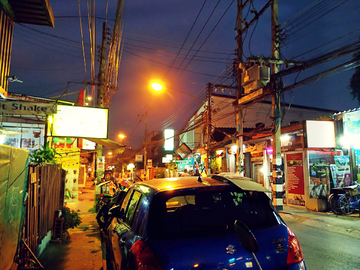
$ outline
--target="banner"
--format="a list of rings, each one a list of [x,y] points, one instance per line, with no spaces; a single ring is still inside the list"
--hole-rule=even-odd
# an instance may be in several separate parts
[[[58,159],[61,161],[62,167],[65,171],[66,175],[65,178],[65,192],[64,196],[65,202],[78,202],[78,184],[80,165],[80,149],[67,149],[57,148],[55,152],[62,156]]]
[[[105,169],[105,156],[98,156],[97,159],[97,165],[96,163],[97,172],[96,177],[100,179],[101,178],[103,177]]]
[[[22,101],[4,100],[0,100],[0,113],[6,115],[48,115],[56,113],[56,104],[54,103],[44,103],[32,102]]]
[[[335,156],[334,159],[335,163],[336,183],[336,187],[343,187],[351,185],[351,181],[350,162],[350,156]]]

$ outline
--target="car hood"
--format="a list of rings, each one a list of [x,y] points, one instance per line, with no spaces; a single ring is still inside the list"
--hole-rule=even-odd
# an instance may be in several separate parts
[[[202,238],[164,239],[148,239],[147,243],[151,248],[161,262],[165,270],[200,269],[257,269],[256,262],[251,254],[242,247],[235,233],[230,233],[225,235]],[[271,228],[253,231],[253,233],[257,240],[259,245],[259,251],[255,254],[263,269],[281,269],[286,267],[288,240],[288,235],[286,226],[281,224]]]

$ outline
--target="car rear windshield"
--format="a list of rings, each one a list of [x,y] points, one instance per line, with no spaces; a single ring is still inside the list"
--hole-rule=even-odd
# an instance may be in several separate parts
[[[260,192],[244,191],[233,186],[225,188],[181,191],[177,192],[172,191],[159,193],[155,196],[150,209],[148,236],[154,238],[158,238],[197,237],[230,233],[234,231],[234,222],[238,220],[242,221],[252,230],[271,227],[279,224],[278,218],[271,207],[269,198],[264,193]]]

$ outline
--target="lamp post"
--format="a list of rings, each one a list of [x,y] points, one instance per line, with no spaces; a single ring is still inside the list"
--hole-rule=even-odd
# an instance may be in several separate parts
[[[124,141],[126,137],[127,136],[123,134],[119,134],[118,136],[120,139],[120,144],[124,145]]]
[[[165,87],[161,84],[157,82],[152,82],[151,85],[152,89],[158,92],[162,90],[167,90],[181,94],[192,98],[197,99],[201,101],[205,101],[204,100],[199,98],[182,92],[172,89]]]

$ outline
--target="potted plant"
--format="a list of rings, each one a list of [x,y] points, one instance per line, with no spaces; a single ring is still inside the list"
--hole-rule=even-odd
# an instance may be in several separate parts
[[[63,226],[62,228],[63,238],[67,238],[69,234],[68,231],[69,229],[73,229],[80,225],[82,221],[82,220],[78,213],[68,207],[64,206],[61,210],[61,216],[60,216],[63,220]]]

